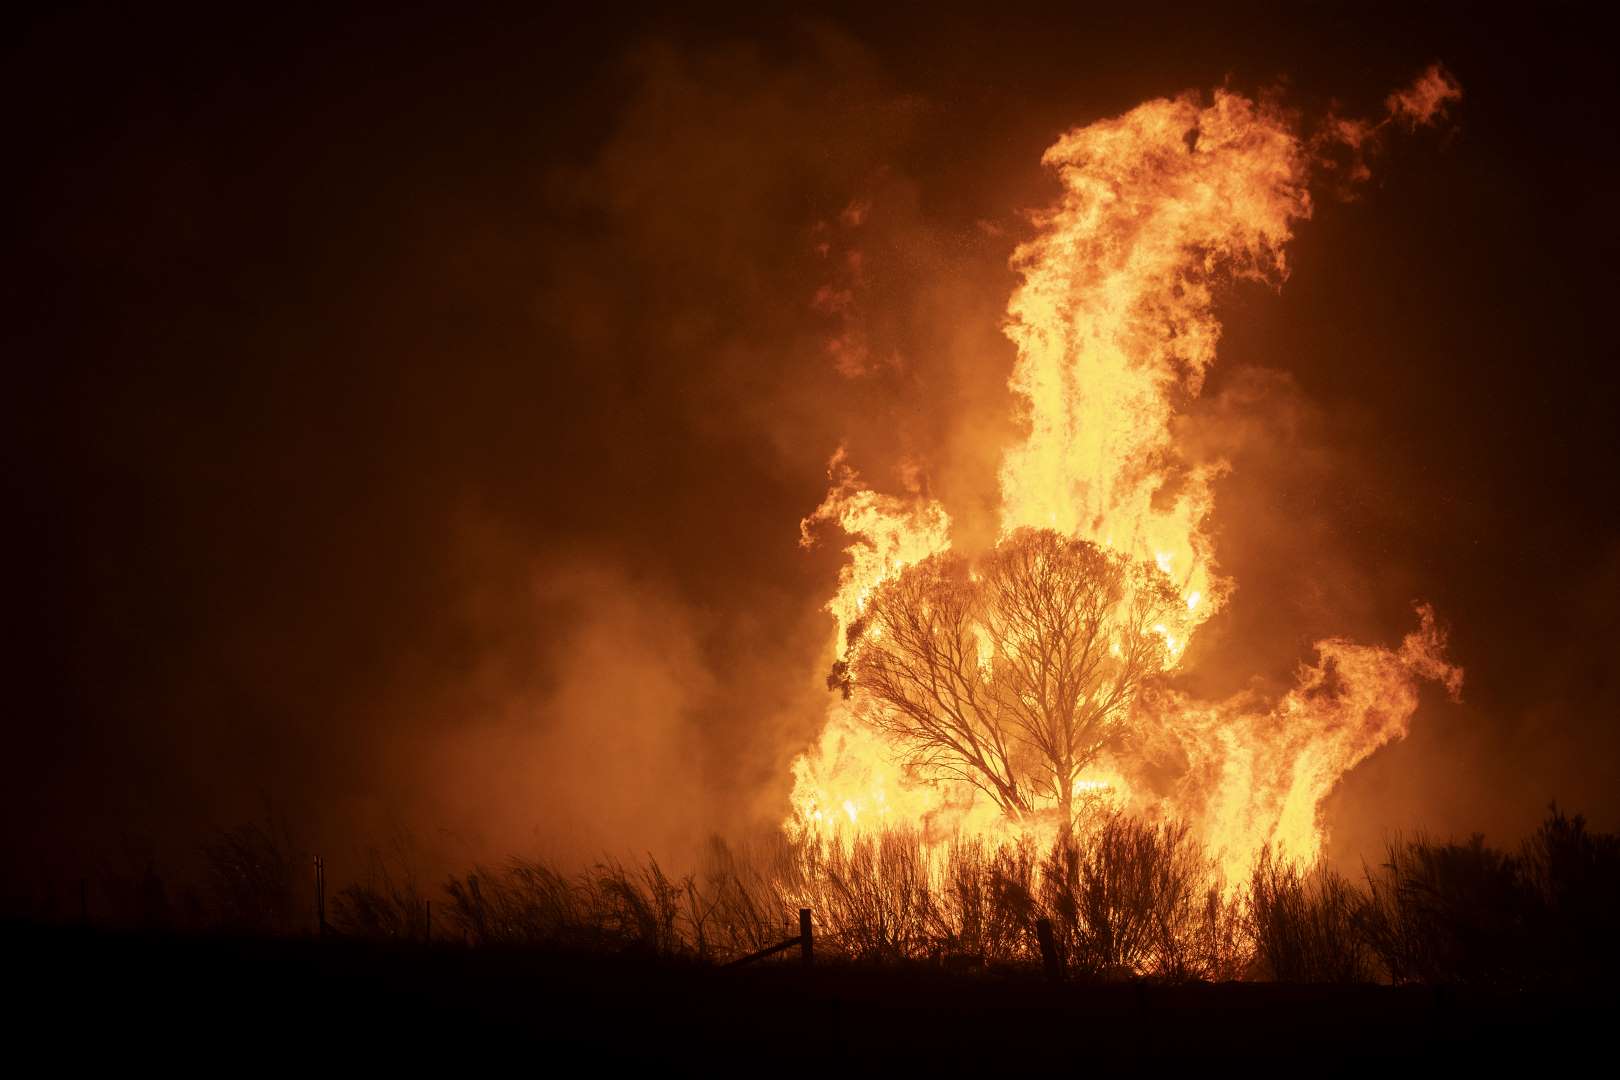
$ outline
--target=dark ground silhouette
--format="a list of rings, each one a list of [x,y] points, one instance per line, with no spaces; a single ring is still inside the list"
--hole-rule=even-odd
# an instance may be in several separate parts
[[[179,938],[12,925],[2,932],[13,987],[24,989],[9,1018],[19,1039],[74,1064],[291,1065],[314,1069],[460,1059],[466,1066],[493,1055],[542,1070],[641,1061],[704,1073],[756,1072],[842,1061],[864,1073],[885,1066],[984,1066],[1012,1072],[1043,1061],[1080,1069],[1096,1063],[1215,1059],[1311,1068],[1359,1059],[1390,1058],[1444,1062],[1532,1055],[1545,1064],[1606,1042],[1615,1002],[1611,993],[1523,993],[1426,987],[1302,986],[1271,983],[1052,985],[1035,976],[969,977],[930,971],[827,965],[806,969],[792,960],[727,971],[634,956],[364,944],[351,941]]]

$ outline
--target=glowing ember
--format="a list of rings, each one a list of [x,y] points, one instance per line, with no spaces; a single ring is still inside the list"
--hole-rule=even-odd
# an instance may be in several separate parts
[[[1220,704],[1192,701],[1151,680],[1130,687],[1123,717],[1095,727],[1100,741],[1079,757],[1064,748],[1044,771],[1017,763],[1018,750],[1091,699],[1057,707],[1030,689],[1006,690],[1019,647],[989,632],[1002,616],[982,605],[980,571],[993,575],[1002,549],[1037,533],[1083,541],[1163,580],[1173,601],[1140,631],[1158,641],[1156,671],[1174,671],[1199,627],[1227,603],[1233,584],[1221,575],[1206,527],[1221,465],[1193,464],[1176,445],[1174,419],[1201,390],[1221,335],[1213,295],[1218,284],[1240,278],[1281,286],[1293,225],[1312,213],[1308,183],[1324,138],[1359,151],[1394,119],[1413,125],[1432,121],[1459,92],[1443,71],[1433,69],[1388,99],[1389,115],[1377,125],[1334,119],[1316,140],[1303,139],[1286,113],[1227,90],[1156,101],[1062,136],[1042,158],[1063,184],[1060,201],[1037,219],[1041,232],[1013,254],[1023,282],[1009,300],[1007,331],[1018,353],[1009,384],[1021,404],[1028,434],[1006,451],[1000,472],[1000,547],[982,567],[962,568],[960,626],[939,619],[937,596],[913,591],[911,610],[895,605],[928,568],[949,569],[950,521],[940,505],[920,496],[903,498],[867,491],[839,455],[829,497],[805,524],[832,521],[855,540],[834,601],[839,669],[848,699],[833,704],[820,743],[795,763],[793,828],[827,830],[906,824],[938,839],[955,832],[1002,835],[1048,826],[1079,797],[1189,822],[1235,877],[1262,843],[1279,844],[1292,860],[1310,861],[1322,847],[1319,805],[1346,771],[1407,730],[1422,679],[1436,679],[1455,696],[1462,674],[1444,660],[1444,639],[1429,608],[1420,608],[1420,627],[1396,650],[1334,639],[1317,643],[1318,661],[1301,669],[1297,688],[1273,703],[1246,694]],[[969,708],[935,688],[920,695],[890,682],[901,643],[882,637],[925,624],[923,651],[935,656],[934,641],[977,643],[978,663],[948,668]],[[916,724],[897,722],[895,708],[927,725],[930,708],[959,727],[944,751],[920,747]],[[1020,707],[1047,719],[1022,722],[1007,750],[979,751]],[[1109,622],[1107,661],[1118,666],[1135,649],[1136,638]],[[1146,776],[1149,761],[1180,763],[1173,781]]]

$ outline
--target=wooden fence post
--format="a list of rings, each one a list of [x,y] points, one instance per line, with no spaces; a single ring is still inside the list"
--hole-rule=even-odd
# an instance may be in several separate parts
[[[1062,977],[1062,965],[1055,944],[1052,925],[1049,919],[1042,917],[1036,920],[1035,928],[1042,956],[1045,972],[1048,978],[1058,982]]]
[[[803,963],[807,966],[812,964],[814,952],[813,941],[812,916],[811,909],[801,908],[799,912],[801,950]]]
[[[314,859],[316,906],[318,933],[323,939],[327,935],[325,886],[324,869],[324,859],[317,854]]]

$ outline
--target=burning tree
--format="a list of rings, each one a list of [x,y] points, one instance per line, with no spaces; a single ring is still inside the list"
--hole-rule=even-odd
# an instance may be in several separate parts
[[[794,762],[793,826],[822,830],[900,825],[1004,837],[1009,820],[1073,803],[1071,785],[1112,729],[1143,710],[1130,701],[1153,673],[1178,662],[1190,636],[1224,606],[1235,585],[1216,571],[1216,481],[1229,467],[1185,420],[1218,356],[1220,295],[1237,281],[1284,285],[1294,228],[1312,215],[1311,182],[1324,176],[1330,151],[1347,159],[1330,176],[1360,182],[1370,175],[1364,160],[1386,133],[1434,121],[1461,95],[1454,79],[1434,66],[1387,100],[1384,116],[1362,120],[1332,116],[1314,133],[1298,126],[1302,115],[1225,89],[1161,99],[1065,133],[1042,156],[1061,184],[1061,196],[1034,218],[1040,228],[1012,254],[1021,282],[1008,300],[1005,330],[1017,353],[1007,382],[1024,429],[1001,455],[997,519],[974,521],[972,531],[992,525],[1010,540],[978,571],[946,553],[955,534],[943,504],[921,491],[888,495],[863,485],[841,451],[832,461],[833,488],[802,527],[833,523],[854,541],[829,604],[845,656],[833,676],[853,700],[831,710],[817,744]],[[1253,689],[1216,702],[1168,691],[1156,700],[1151,783],[1120,774],[1119,800],[1165,820],[1185,820],[1234,882],[1267,843],[1304,867],[1322,850],[1321,807],[1341,777],[1381,746],[1405,737],[1425,680],[1439,680],[1455,696],[1463,673],[1445,659],[1445,635],[1428,607],[1420,605],[1420,627],[1395,649],[1324,637],[1293,690],[1275,698]],[[1175,579],[1180,597],[1171,601],[1150,569],[1105,553],[1116,541]],[[992,797],[968,807],[955,797],[969,784]],[[1022,527],[1056,531],[1039,539],[1017,535]],[[930,775],[964,783],[913,783]]]
[[[1079,775],[1123,725],[1142,682],[1170,668],[1184,639],[1180,628],[1189,608],[1159,567],[1054,531],[1023,529],[1014,533],[977,565],[947,551],[932,556],[886,581],[870,595],[862,616],[848,627],[846,656],[835,665],[828,683],[854,698],[863,716],[902,747],[908,765],[929,778],[964,782],[987,794],[1008,817],[1019,819],[1045,806],[1056,806],[1064,829],[1073,821],[1073,800]]]

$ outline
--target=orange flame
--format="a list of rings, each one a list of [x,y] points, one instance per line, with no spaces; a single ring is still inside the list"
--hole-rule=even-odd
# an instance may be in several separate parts
[[[1200,391],[1221,337],[1214,290],[1232,279],[1283,285],[1293,225],[1311,215],[1310,178],[1317,157],[1284,111],[1220,89],[1205,103],[1193,94],[1147,102],[1124,115],[1066,133],[1042,157],[1063,184],[1060,200],[1036,219],[1041,232],[1013,254],[1023,282],[1009,300],[1006,332],[1018,351],[1009,384],[1021,404],[1028,433],[1005,453],[1000,472],[1000,535],[1025,527],[1048,528],[1156,562],[1180,590],[1188,615],[1170,649],[1179,663],[1189,638],[1228,600],[1233,584],[1221,575],[1206,526],[1214,504],[1213,483],[1226,465],[1189,461],[1175,443],[1173,420]],[[1421,607],[1419,628],[1396,650],[1333,639],[1317,643],[1317,663],[1302,667],[1296,688],[1271,704],[1250,695],[1204,704],[1162,688],[1137,702],[1134,739],[1088,769],[1075,785],[1077,796],[1190,822],[1235,880],[1262,844],[1274,844],[1299,863],[1316,859],[1324,842],[1319,806],[1343,775],[1379,747],[1405,736],[1422,680],[1437,680],[1456,696],[1462,673],[1444,660],[1444,638],[1430,609]],[[837,702],[817,745],[795,762],[792,828],[828,832],[904,823],[939,839],[953,832],[1009,835],[1018,828],[985,801],[943,782],[924,783],[896,764],[901,756],[846,703]],[[881,495],[863,487],[839,454],[831,493],[804,525],[833,521],[855,540],[833,601],[838,653],[871,592],[902,568],[950,547],[950,519],[933,500]],[[1430,123],[1460,91],[1437,66],[1388,99],[1389,116],[1376,126],[1332,119],[1327,136],[1355,149],[1392,120]],[[1144,765],[1169,759],[1180,764],[1174,782],[1153,781]]]
[[[949,548],[950,519],[938,502],[919,496],[905,498],[878,494],[862,486],[858,474],[846,464],[842,448],[831,461],[828,472],[835,482],[821,505],[801,523],[801,546],[810,547],[815,541],[813,525],[833,522],[856,541],[845,550],[851,561],[840,572],[839,589],[826,608],[836,619],[836,648],[842,656],[847,628],[858,618],[874,588],[906,567]]]

